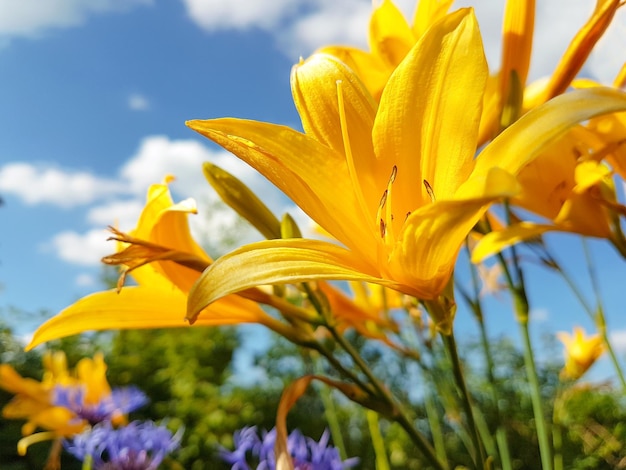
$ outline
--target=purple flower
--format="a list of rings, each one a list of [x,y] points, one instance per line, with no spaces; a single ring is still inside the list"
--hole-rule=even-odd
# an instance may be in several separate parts
[[[157,425],[151,421],[140,422],[134,421],[123,427],[114,428],[108,420],[95,425],[90,429],[65,442],[66,450],[83,462],[90,455],[93,470],[156,470],[166,455],[179,448],[182,435],[182,430],[173,435],[166,427]]]
[[[53,394],[53,403],[58,406],[64,407],[75,413],[78,417],[87,420],[90,424],[94,424],[104,421],[109,421],[119,415],[123,415],[135,410],[148,403],[148,397],[136,387],[126,387],[113,389],[110,394],[102,398],[98,403],[92,404],[85,403],[85,387],[81,386],[55,386]]]
[[[231,470],[250,470],[254,468],[258,470],[275,470],[274,446],[276,438],[275,428],[268,432],[262,431],[262,438],[257,434],[256,427],[247,427],[234,433],[235,451],[222,450],[220,454],[223,460],[232,465]],[[325,431],[318,442],[301,434],[298,430],[294,430],[288,437],[288,447],[296,470],[343,470],[353,467],[358,463],[358,459],[354,458],[342,461],[337,448],[328,446],[329,438],[329,433]]]

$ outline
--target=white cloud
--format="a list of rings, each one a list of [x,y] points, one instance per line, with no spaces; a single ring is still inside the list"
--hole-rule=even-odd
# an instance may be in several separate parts
[[[105,195],[116,192],[124,192],[124,186],[120,183],[112,180],[100,178],[87,172],[66,171],[44,165],[35,165],[27,163],[14,162],[0,167],[0,191],[18,196],[27,204],[31,205],[45,203],[67,208],[88,204]]]
[[[232,29],[246,29],[252,27],[257,27],[268,30],[277,25],[284,17],[288,16],[299,7],[308,2],[301,0],[231,0],[227,1],[221,0],[183,0],[189,16],[199,26],[210,31]]]
[[[143,139],[136,153],[120,170],[120,175],[135,193],[143,193],[151,184],[161,182],[166,174],[172,174],[180,181],[195,188],[201,185],[205,186],[201,165],[205,161],[211,159],[214,153],[201,143],[193,140],[171,140],[165,136],[151,136]]]
[[[66,231],[55,235],[43,248],[54,253],[61,259],[69,263],[86,266],[99,265],[101,257],[116,249],[111,243],[106,241],[109,235],[105,229],[107,225],[113,225],[127,231],[133,228],[144,205],[146,192],[150,185],[162,182],[166,174],[177,177],[170,185],[176,201],[193,196],[198,202],[200,214],[191,218],[194,234],[205,240],[221,240],[227,232],[240,231],[247,241],[251,241],[241,227],[233,211],[225,209],[212,213],[218,197],[203,176],[202,163],[209,160],[244,181],[279,216],[286,210],[288,202],[267,180],[247,165],[223,150],[212,150],[195,140],[172,140],[165,136],[148,136],[141,141],[136,152],[120,167],[117,177],[103,178],[91,173],[20,162],[9,163],[0,167],[0,193],[16,196],[28,205],[43,204],[60,207],[89,206],[85,213],[85,221],[93,228],[84,232]]]
[[[278,0],[270,3],[265,0],[240,0],[228,2],[220,0],[183,0],[191,20],[208,31],[236,29],[259,28],[273,35],[284,52],[295,61],[300,56],[306,56],[319,47],[329,44],[343,44],[366,48],[367,30],[373,2],[369,0]],[[535,52],[530,72],[530,79],[534,80],[550,74],[571,40],[590,15],[596,4],[596,0],[551,0],[537,3],[534,44]],[[605,82],[610,82],[625,59],[616,53],[615,44],[623,44],[626,39],[626,10],[621,10],[591,57],[586,70],[588,74]],[[499,0],[458,0],[454,7],[471,6],[475,8],[485,46],[486,54],[492,70],[497,70],[500,62],[502,20],[505,1]],[[416,0],[395,0],[398,6],[411,22]]]
[[[96,285],[98,281],[97,280],[92,274],[83,273],[83,274],[78,275],[75,279],[75,285],[83,287],[90,287]]]
[[[626,330],[615,330],[610,333],[610,339],[613,347],[617,353],[626,353]]]
[[[0,0],[0,36],[11,36],[34,37],[52,28],[66,28],[83,24],[90,15],[108,12],[127,10],[137,5],[144,4],[151,4],[153,0],[44,0]]]
[[[538,308],[532,308],[529,314],[529,316],[530,320],[536,323],[543,323],[547,322],[550,316],[549,317],[549,312],[546,308],[542,308],[540,307]]]
[[[277,40],[282,49],[290,55],[294,60],[300,56],[306,56],[319,47],[328,44],[347,44],[366,48],[367,30],[372,7],[370,2],[365,2],[357,0],[350,0],[341,2],[324,0],[317,3],[317,8],[302,16],[295,18],[286,26],[276,30]]]
[[[103,227],[111,225],[123,230],[128,230],[134,227],[144,205],[143,201],[138,197],[134,199],[116,200],[90,208],[86,217],[87,222],[95,226],[99,226]]]
[[[108,241],[109,233],[101,227],[97,229],[93,229],[81,234],[74,231],[65,231],[58,234],[53,237],[49,244],[43,247],[44,250],[52,249],[57,255],[62,260],[72,264],[86,266],[92,266],[99,265],[102,257],[116,250],[114,242]]]
[[[128,106],[130,110],[137,111],[145,111],[150,109],[150,103],[148,99],[144,96],[138,93],[134,93],[129,96],[128,101]]]

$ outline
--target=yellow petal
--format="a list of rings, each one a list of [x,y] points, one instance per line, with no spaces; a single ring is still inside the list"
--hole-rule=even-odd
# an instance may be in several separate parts
[[[141,215],[136,228],[131,233],[134,237],[148,241],[155,244],[195,255],[210,263],[212,260],[196,242],[191,235],[187,218],[188,214],[197,212],[195,201],[188,199],[177,204],[173,203],[168,186],[163,184],[156,184],[151,186],[148,192],[147,202]],[[170,261],[158,261],[133,271],[133,276],[139,284],[152,286],[161,285],[166,289],[168,280],[186,293],[199,275],[197,271]]]
[[[353,47],[333,46],[328,46],[315,51],[322,54],[332,55],[345,64],[358,75],[362,82],[376,102],[378,102],[389,77],[393,71],[393,68],[389,66],[381,59],[377,56]]]
[[[392,278],[405,285],[412,286],[418,293],[419,299],[434,299],[443,291],[451,276],[458,253],[467,235],[494,200],[506,194],[506,192],[496,192],[491,196],[471,200],[455,201],[437,201],[414,212],[407,218],[400,238],[390,255],[389,266]]]
[[[323,54],[315,54],[308,59],[293,67],[291,78],[292,94],[306,133],[337,152],[345,156],[355,194],[359,193],[362,199],[360,207],[366,219],[374,221],[380,196],[381,181],[374,178],[378,175],[372,139],[372,129],[376,112],[376,104],[356,75],[335,57]],[[340,91],[337,84],[340,83]]]
[[[553,99],[541,106],[530,111],[509,127],[490,143],[480,154],[476,160],[476,165],[472,174],[472,178],[478,175],[487,173],[491,167],[499,167],[515,175],[521,168],[529,163],[544,150],[546,145],[574,125],[597,115],[626,110],[626,94],[613,89],[599,87],[582,90],[576,90]],[[463,185],[460,190],[466,191]]]
[[[91,330],[164,328],[171,327],[190,327],[185,320],[185,315],[187,298],[183,293],[174,289],[167,290],[142,286],[124,288],[119,294],[114,290],[100,292],[84,297],[49,320],[39,327],[26,349],[30,350],[41,343]],[[265,315],[257,304],[247,300],[233,297],[216,304],[199,315],[196,324],[201,326],[226,325],[255,322]]]
[[[221,297],[253,287],[266,284],[296,283],[315,280],[354,280],[377,283],[393,288],[401,287],[392,281],[381,279],[373,267],[365,263],[361,257],[337,245],[321,241],[301,239],[289,239],[287,240],[270,240],[249,244],[221,257],[204,272],[189,294],[188,311],[187,317],[192,318],[201,310]],[[410,294],[410,287],[399,289]]]
[[[412,29],[415,37],[418,38],[422,36],[431,25],[446,15],[446,14],[454,2],[454,0],[419,0],[417,6],[414,16]]]
[[[466,179],[472,168],[484,89],[487,77],[487,68],[479,32],[472,10],[464,9],[451,14],[428,31],[418,42],[392,76],[384,90],[375,123],[373,133],[376,154],[385,159],[380,162],[388,167],[379,169],[381,174],[389,175],[394,164],[398,167],[398,173],[394,185],[394,211],[398,216],[432,201],[432,195],[426,190],[426,181],[433,190],[435,199],[450,199],[462,181]]]
[[[203,165],[203,171],[206,178],[224,202],[232,208],[241,216],[250,223],[264,236],[269,239],[281,237],[280,222],[261,200],[240,180],[226,171],[206,161]]]
[[[320,142],[340,153],[344,153],[344,145],[338,107],[337,81],[341,81],[346,115],[352,150],[360,158],[373,158],[373,150],[370,136],[376,112],[376,104],[357,76],[338,59],[330,55],[318,53],[294,66],[291,75],[291,86],[294,102],[302,121],[303,128],[306,134],[314,137]]]
[[[503,39],[502,62],[500,74],[500,92],[504,101],[510,92],[510,82],[513,72],[523,88],[526,82],[531,56],[535,14],[535,0],[508,0],[506,5],[503,29]]]
[[[370,22],[369,43],[370,49],[374,55],[378,56],[389,65],[394,66],[400,63],[412,46],[415,40],[412,31],[402,13],[390,0],[383,0],[382,4],[373,12]]]
[[[482,237],[472,252],[471,259],[472,263],[477,263],[481,262],[486,258],[500,252],[509,246],[531,238],[536,237],[550,230],[555,230],[555,226],[535,224],[528,222],[521,222],[521,223],[511,226],[499,231],[491,232]]]
[[[0,364],[0,388],[14,394],[23,394],[34,398],[38,398],[41,402],[47,403],[49,395],[48,390],[45,389],[40,382],[30,378],[22,378],[9,364]]]
[[[596,43],[602,36],[610,24],[617,10],[621,5],[621,0],[597,0],[595,9],[592,15],[585,24],[578,32],[569,45],[566,51],[551,77],[550,81],[543,92],[539,97],[539,101],[543,102],[565,91],[583,66]]]
[[[252,121],[233,119],[217,119],[204,121],[189,121],[188,126],[230,151],[264,175],[288,196],[313,219],[338,240],[364,254],[370,252],[369,247],[377,243],[378,237],[374,224],[368,224],[354,208],[359,206],[344,156],[321,144],[316,140],[287,127]]]

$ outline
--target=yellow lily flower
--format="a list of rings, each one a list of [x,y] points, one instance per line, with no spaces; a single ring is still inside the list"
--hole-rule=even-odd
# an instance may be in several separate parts
[[[193,319],[203,307],[224,296],[256,285],[335,279],[376,283],[422,299],[436,300],[448,285],[461,243],[492,202],[515,194],[518,188],[513,176],[540,153],[546,144],[580,120],[626,107],[626,96],[614,90],[583,90],[561,97],[522,117],[474,158],[487,69],[478,28],[472,9],[464,9],[451,14],[429,28],[390,77],[378,105],[354,73],[335,57],[319,53],[293,68],[292,83],[294,99],[304,126],[305,134],[283,126],[231,118],[188,122],[189,126],[250,164],[276,185],[343,246],[327,242],[301,239],[271,240],[247,245],[219,259],[202,275],[189,294],[188,318]],[[451,312],[434,320],[443,332],[451,328]]]
[[[510,245],[533,238],[550,231],[566,232],[611,240],[619,248],[619,236],[614,232],[613,221],[616,215],[615,209],[619,207],[610,169],[603,163],[593,158],[593,149],[588,149],[587,144],[594,139],[585,128],[579,126],[573,129],[563,138],[552,144],[549,149],[524,168],[520,173],[518,179],[522,189],[519,195],[511,199],[511,204],[529,210],[547,220],[534,222],[527,220],[513,224],[508,227],[493,231],[482,237],[472,251],[472,261],[477,263]],[[603,144],[597,141],[597,149]]]
[[[597,0],[595,8],[590,17],[573,38],[550,77],[538,81],[527,86],[526,82],[532,51],[532,43],[534,30],[535,0],[507,0],[503,25],[502,63],[499,73],[491,78],[485,95],[484,108],[479,137],[479,142],[484,143],[497,135],[501,128],[506,127],[521,115],[554,97],[565,92],[582,68],[594,47],[611,23],[617,10],[625,4],[620,0]]]
[[[189,323],[185,321],[187,293],[202,271],[213,261],[193,239],[189,230],[187,215],[196,212],[195,203],[190,199],[177,204],[173,203],[167,184],[155,184],[149,189],[146,205],[130,238],[143,241],[143,245],[129,245],[118,253],[107,258],[117,264],[124,263],[138,285],[122,289],[99,292],[86,296],[64,310],[38,328],[26,349],[30,349],[41,343],[90,330],[189,327]],[[280,332],[285,328],[280,322],[263,311],[257,303],[239,296],[230,296],[204,310],[196,319],[196,324],[204,326],[227,325],[242,323],[260,323]]]
[[[0,387],[16,396],[2,409],[2,417],[9,419],[27,419],[21,431],[25,437],[17,445],[22,456],[30,444],[44,440],[72,436],[84,430],[90,423],[79,417],[71,410],[53,403],[53,391],[56,386],[72,387],[79,386],[84,389],[84,403],[88,405],[98,403],[112,392],[106,378],[106,366],[102,355],[98,354],[92,358],[84,358],[77,364],[73,374],[68,371],[65,354],[61,352],[47,353],[43,356],[44,374],[41,382],[28,378],[22,378],[9,364],[0,364]],[[45,428],[48,432],[33,434],[37,428]]]
[[[604,346],[602,340],[599,335],[592,335],[587,337],[584,330],[579,327],[575,327],[572,335],[565,332],[561,332],[557,333],[557,337],[564,345],[565,365],[561,373],[561,377],[565,379],[576,380],[580,378],[595,362],[600,357],[604,351]]]
[[[584,65],[596,44],[610,25],[618,9],[624,5],[623,0],[597,0],[595,8],[590,17],[573,38],[547,83],[536,88],[534,93],[525,100],[525,108],[528,109],[546,101],[553,97],[565,92]]]
[[[371,51],[367,52],[353,47],[339,46],[328,46],[321,48],[317,52],[333,55],[345,63],[360,77],[364,84],[375,100],[379,101],[383,90],[391,74],[408,53],[416,42],[432,24],[446,15],[454,0],[422,0],[417,3],[412,27],[410,26],[401,11],[389,0],[383,0],[374,10],[370,20],[368,43]]]

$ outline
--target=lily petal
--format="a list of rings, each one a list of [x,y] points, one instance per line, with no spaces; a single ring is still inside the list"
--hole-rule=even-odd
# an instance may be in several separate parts
[[[138,287],[126,287],[118,294],[116,290],[103,291],[84,297],[46,322],[38,328],[26,349],[30,350],[41,343],[91,330],[163,328],[172,327],[190,327],[184,320],[187,296],[182,292],[174,289],[167,290],[151,287]],[[266,314],[253,302],[237,297],[232,297],[216,304],[199,315],[196,324],[205,326],[224,325],[259,322]]]
[[[394,66],[400,62],[411,48],[415,40],[410,27],[401,11],[389,0],[383,0],[382,4],[373,12],[370,22],[369,41],[369,45],[372,53],[378,56],[390,66]]]
[[[523,222],[506,228],[502,230],[491,232],[482,237],[472,252],[471,259],[472,263],[479,263],[488,257],[498,253],[509,246],[540,235],[551,230],[559,230],[555,226],[528,222]]]
[[[492,167],[499,167],[512,174],[516,174],[521,168],[529,163],[540,154],[551,141],[576,124],[598,115],[626,110],[626,93],[609,88],[600,87],[581,90],[577,90],[558,96],[546,103],[530,111],[506,129],[487,146],[480,154],[476,160],[476,165],[468,182],[474,177],[486,174]],[[468,192],[467,182],[458,190],[462,194]]]
[[[593,48],[609,26],[618,8],[624,4],[619,0],[597,0],[593,14],[572,40],[556,68],[542,94],[538,96],[538,104],[562,93],[568,88],[572,81],[584,65]]]
[[[401,236],[390,256],[389,262],[390,276],[405,285],[412,286],[418,293],[420,299],[432,299],[442,292],[451,276],[457,256],[464,239],[494,200],[510,195],[516,191],[517,183],[512,176],[495,167],[483,187],[483,197],[467,200],[437,201],[421,208],[411,214],[405,222]]]
[[[488,71],[477,24],[471,9],[463,9],[447,16],[420,39],[391,77],[383,93],[373,131],[375,151],[387,165],[396,165],[399,170],[394,186],[394,201],[402,201],[404,206],[393,208],[396,215],[404,214],[431,201],[433,196],[422,183],[426,181],[434,191],[434,198],[449,199],[472,170],[483,97]],[[392,171],[391,167],[379,169],[386,176]]]
[[[221,257],[206,270],[189,293],[187,318],[191,318],[208,305],[227,295],[260,285],[271,284],[295,283],[318,280],[350,280],[376,283],[392,288],[400,288],[399,284],[381,278],[372,267],[364,263],[361,257],[335,244],[314,240],[296,239],[270,240],[249,244]],[[404,292],[411,288],[405,287]]]
[[[315,139],[284,126],[252,121],[227,118],[203,121],[190,121],[186,125],[230,151],[264,175],[333,236],[347,246],[363,253],[368,253],[369,247],[378,242],[375,223],[365,223],[359,212],[353,209],[359,205],[351,180],[345,157],[320,143]]]
[[[446,14],[454,2],[454,0],[420,0],[415,11],[413,21],[413,32],[416,38],[421,37],[431,25],[446,15]]]

